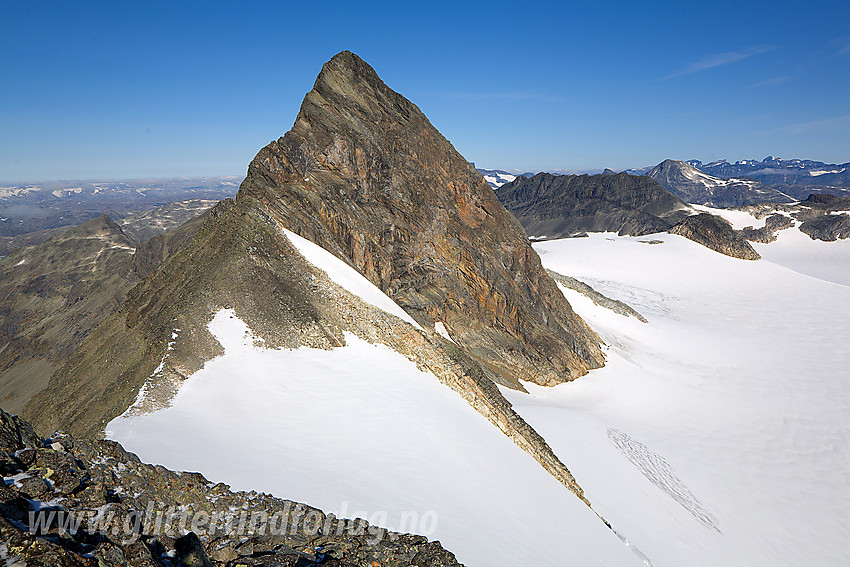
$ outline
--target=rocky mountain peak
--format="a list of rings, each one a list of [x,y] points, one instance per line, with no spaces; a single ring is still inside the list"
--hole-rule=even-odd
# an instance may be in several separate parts
[[[668,190],[688,203],[724,208],[762,201],[786,202],[791,199],[783,193],[752,179],[744,178],[722,178],[707,174],[686,162],[667,159],[646,173]]]
[[[124,233],[123,229],[107,215],[103,214],[65,232],[61,238],[65,239],[91,237],[106,237],[113,238],[124,241],[129,246],[135,246],[134,241]]]
[[[426,327],[442,321],[456,341],[505,380],[514,382],[517,378],[550,385],[579,376],[603,363],[598,338],[575,314],[542,267],[516,219],[504,209],[485,180],[433,126],[415,105],[385,85],[370,66],[351,52],[342,52],[325,64],[312,90],[306,95],[292,130],[260,151],[250,165],[237,199],[256,198],[281,225],[325,248],[352,265]]]
[[[346,97],[356,92],[373,92],[389,90],[371,66],[355,54],[346,50],[337,54],[323,66],[314,84],[313,91],[327,98],[333,98],[333,92]]]
[[[356,56],[345,52],[327,63],[304,101],[291,131],[258,151],[235,200],[222,201],[198,219],[199,226],[169,242],[154,237],[141,281],[129,291],[119,310],[106,317],[50,379],[50,384],[28,402],[24,413],[41,428],[98,434],[109,421],[127,411],[138,415],[168,407],[183,381],[225,350],[210,331],[209,322],[224,309],[231,309],[266,348],[344,348],[349,333],[369,343],[380,343],[397,352],[457,392],[586,504],[582,489],[545,441],[514,411],[493,382],[520,389],[520,380],[552,385],[575,378],[604,363],[599,337],[576,315],[530,245],[519,223],[500,203],[484,179],[431,124],[415,105],[390,89]],[[385,311],[343,282],[363,284],[362,275],[407,312]],[[305,238],[346,262],[339,282],[326,269],[328,264],[301,248]]]

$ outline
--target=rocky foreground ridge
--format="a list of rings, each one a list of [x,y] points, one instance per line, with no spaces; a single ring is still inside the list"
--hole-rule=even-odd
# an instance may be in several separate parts
[[[114,441],[81,439],[62,434],[42,439],[27,422],[0,410],[0,467],[5,482],[0,487],[0,559],[8,566],[82,567],[227,567],[386,566],[459,566],[453,554],[421,536],[391,532],[362,520],[339,519],[309,506],[253,492],[232,492],[227,485],[210,483],[199,473],[176,472],[142,462]]]

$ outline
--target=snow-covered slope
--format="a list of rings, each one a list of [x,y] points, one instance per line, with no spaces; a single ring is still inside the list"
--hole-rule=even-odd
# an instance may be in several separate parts
[[[312,242],[288,230],[284,230],[288,239],[310,263],[324,271],[330,279],[348,291],[369,303],[421,329],[419,324],[397,304],[355,269],[329,252]]]
[[[490,186],[495,189],[506,183],[513,181],[517,176],[502,170],[498,170],[478,169]]]
[[[629,303],[650,321],[645,324],[597,306],[577,292],[563,290],[574,307],[608,343],[607,365],[576,381],[550,389],[527,384],[530,394],[501,390],[572,470],[597,512],[610,522],[625,544],[588,508],[452,391],[394,351],[346,335],[347,347],[332,349],[271,350],[263,347],[232,311],[220,310],[209,326],[226,351],[186,381],[170,408],[146,415],[127,413],[108,424],[106,433],[146,460],[195,471],[238,488],[261,490],[398,529],[423,533],[439,540],[467,565],[597,565],[714,566],[719,565],[838,566],[850,563],[845,537],[850,528],[850,392],[844,383],[850,355],[839,343],[850,334],[850,319],[839,315],[850,308],[850,287],[800,274],[769,260],[745,262],[717,254],[683,238],[667,234],[633,238],[598,235],[535,244],[546,267],[579,278],[610,297]],[[350,267],[322,250],[294,239],[302,254],[350,290],[358,289]],[[850,280],[850,255],[833,270]],[[393,306],[371,296],[368,301],[392,312]],[[414,523],[401,521],[406,511],[417,514]],[[838,243],[810,242],[825,249]]]
[[[778,230],[776,241],[768,243],[752,242],[753,247],[765,260],[813,277],[845,285],[850,286],[850,239],[840,239],[830,242],[816,240],[799,230],[800,221],[794,220],[790,228]],[[720,209],[693,204],[694,209],[719,216],[731,223],[734,229],[739,230],[747,227],[760,228],[765,226],[768,215],[763,213],[759,219],[748,210]],[[792,218],[790,213],[779,208],[773,213]]]
[[[850,286],[850,240],[839,240],[832,242],[825,242],[814,240],[796,228],[779,231],[776,242],[768,244],[752,243],[764,260],[783,266],[800,273],[824,280]],[[842,305],[844,316],[850,315],[850,303]]]
[[[674,235],[652,236],[665,243],[652,246],[633,238],[592,235],[588,238],[545,242],[535,245],[546,267],[588,282],[610,297],[626,301],[650,320],[647,325],[596,306],[576,292],[566,291],[573,307],[610,344],[607,366],[580,380],[550,389],[529,386],[530,395],[504,390],[514,406],[566,461],[598,511],[659,567],[666,565],[804,565],[837,566],[850,563],[846,534],[850,532],[850,394],[846,384],[850,355],[840,342],[850,334],[850,287],[801,275],[767,260],[744,262],[717,254]],[[850,270],[850,256],[841,264],[846,276]],[[812,242],[825,248],[835,243]]]
[[[455,393],[394,351],[346,335],[347,346],[329,351],[316,349],[272,350],[256,346],[250,330],[228,310],[219,311],[209,328],[225,349],[225,355],[213,360],[184,384],[171,408],[148,415],[116,418],[107,427],[107,436],[121,442],[145,460],[184,470],[201,470],[210,480],[227,482],[237,489],[266,491],[351,517],[363,517],[381,525],[425,534],[438,539],[467,565],[509,566],[518,564],[633,565],[641,564],[592,511]],[[416,521],[401,521],[405,511],[416,513]]]

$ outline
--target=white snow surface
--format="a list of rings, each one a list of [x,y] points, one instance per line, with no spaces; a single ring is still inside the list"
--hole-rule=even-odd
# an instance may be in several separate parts
[[[831,242],[814,240],[796,228],[779,231],[777,241],[767,244],[751,243],[764,260],[786,267],[797,272],[850,287],[850,239],[841,239]],[[835,315],[850,316],[850,305],[844,305],[844,311],[837,311]]]
[[[502,389],[516,409],[547,441],[570,468],[595,509],[658,567],[715,565],[844,566],[850,564],[850,426],[850,389],[847,385],[850,352],[842,343],[850,334],[850,287],[796,273],[771,261],[746,262],[720,255],[676,235],[651,235],[665,244],[647,247],[634,238],[592,234],[589,238],[550,241],[534,245],[546,267],[585,281],[610,297],[626,301],[649,319],[648,325],[620,316],[569,290],[564,291],[574,308],[608,344],[606,366],[574,382],[547,389],[526,383],[530,395]],[[850,261],[835,269],[850,278]]]
[[[816,278],[850,286],[850,239],[841,239],[831,242],[815,240],[799,230],[797,221],[794,221],[795,226],[777,232],[777,240],[769,243],[750,242],[764,260]],[[757,220],[750,212],[715,208],[699,205],[691,205],[694,209],[720,216],[731,223],[734,229],[750,227],[759,228],[764,227],[768,214]],[[836,214],[845,214],[842,210]],[[790,215],[780,211],[779,214]]]
[[[346,334],[347,346],[327,351],[318,349],[276,350],[255,347],[250,329],[229,310],[220,310],[208,327],[226,351],[185,382],[170,408],[142,416],[116,418],[106,426],[107,437],[119,441],[144,460],[177,469],[201,471],[211,481],[230,483],[234,489],[263,491],[352,517],[359,516],[396,529],[402,512],[413,511],[424,517],[430,510],[437,513],[436,531],[429,533],[467,565],[642,565],[641,561],[586,506],[454,392],[396,352]],[[430,523],[408,528],[419,532],[434,526]]]
[[[607,365],[575,381],[549,389],[526,383],[529,394],[502,389],[517,410],[545,439],[571,470],[592,504],[632,548],[626,546],[583,504],[452,391],[397,353],[346,334],[347,347],[331,350],[272,350],[256,346],[249,328],[230,311],[220,310],[209,326],[226,351],[185,382],[170,408],[146,415],[122,416],[107,424],[107,434],[147,461],[204,473],[210,480],[227,482],[237,489],[262,491],[395,528],[402,511],[437,512],[439,521],[431,536],[469,565],[643,565],[642,555],[655,566],[847,566],[850,559],[850,389],[847,385],[850,352],[842,345],[850,331],[850,249],[813,241],[795,229],[781,232],[779,242],[756,247],[766,258],[755,263],[729,258],[676,235],[660,234],[635,238],[604,234],[534,244],[546,267],[585,281],[607,296],[627,302],[650,320],[645,324],[599,307],[577,292],[563,290],[574,308],[605,340]],[[296,238],[289,237],[317,267],[335,264]],[[816,278],[791,265],[805,256]],[[652,247],[637,241],[649,238],[664,241]]]
[[[342,260],[318,245],[289,230],[284,229],[286,236],[298,250],[304,258],[316,267],[324,271],[330,279],[348,291],[374,306],[400,318],[417,328],[422,329],[419,324],[397,304],[366,278],[355,269]]]
[[[484,174],[484,179],[490,184],[499,187],[503,185],[516,179],[517,176],[510,174],[496,172]]]
[[[718,208],[694,204],[689,205],[694,209],[701,212],[706,212],[720,217],[731,223],[734,229],[738,230],[749,227],[758,228],[764,227],[767,219],[768,214],[759,219],[750,213],[746,211]]]
[[[439,321],[435,323],[435,331],[443,337],[450,341],[454,342],[449,333],[443,322]]]

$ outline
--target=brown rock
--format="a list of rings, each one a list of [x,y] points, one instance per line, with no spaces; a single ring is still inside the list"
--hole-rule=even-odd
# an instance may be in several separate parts
[[[483,178],[430,123],[415,105],[385,85],[370,66],[350,52],[342,52],[325,64],[313,88],[306,96],[293,128],[285,136],[263,148],[251,163],[236,200],[254,196],[281,224],[316,243],[350,263],[427,328],[441,320],[451,332],[453,339],[489,367],[511,378],[552,385],[575,378],[604,363],[597,336],[577,316],[542,267],[516,219],[505,210]]]
[[[749,243],[736,233],[728,222],[717,216],[705,212],[688,217],[685,221],[670,229],[669,233],[683,236],[720,253],[736,258],[748,260],[759,260],[760,256]]]

